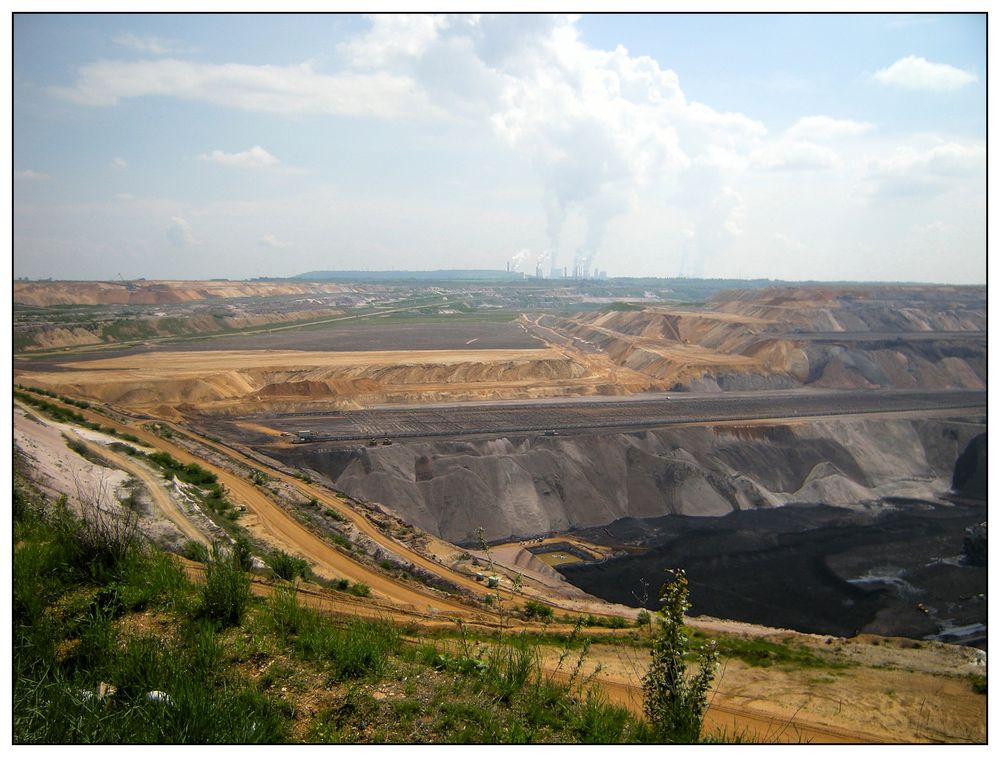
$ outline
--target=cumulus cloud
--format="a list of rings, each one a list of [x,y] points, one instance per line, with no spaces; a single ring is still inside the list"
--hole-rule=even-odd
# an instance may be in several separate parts
[[[755,169],[767,171],[811,171],[831,169],[840,166],[841,162],[835,151],[826,146],[804,141],[785,140],[767,146],[755,151],[751,157],[750,164]]]
[[[156,55],[164,55],[191,52],[191,49],[174,40],[165,39],[150,35],[142,36],[131,33],[125,33],[114,38],[114,42],[119,45],[143,54]]]
[[[196,242],[192,229],[188,221],[182,217],[176,216],[171,218],[171,222],[166,231],[167,239],[176,247],[184,247],[192,245]]]
[[[199,155],[200,159],[209,161],[226,166],[242,168],[262,168],[278,164],[278,160],[261,146],[257,145],[247,150],[237,153],[226,153],[220,150],[214,150],[210,153]]]
[[[966,144],[950,142],[928,148],[920,149],[909,146],[898,147],[889,157],[870,163],[867,178],[874,194],[902,196],[939,193],[959,185],[985,178],[986,162],[986,146],[979,143]]]
[[[838,119],[823,115],[800,118],[794,125],[787,130],[786,136],[794,139],[815,140],[835,139],[858,136],[871,131],[875,128],[873,124],[846,119]]]
[[[356,38],[341,45],[341,50],[356,67],[377,67],[384,66],[401,58],[414,57],[423,54],[436,39],[438,30],[447,25],[447,17],[436,14],[381,14],[373,18],[373,25],[370,30]]]
[[[118,169],[123,169],[127,167],[127,162],[124,158],[120,157],[116,157],[111,160],[111,166]]]
[[[24,169],[26,170],[15,171],[14,174],[15,178],[24,180],[35,181],[49,180],[50,176],[44,173],[36,171],[32,169]]]
[[[623,46],[610,51],[591,48],[581,40],[573,18],[538,15],[495,16],[373,17],[371,31],[341,48],[355,66],[384,65],[394,75],[420,83],[429,101],[453,114],[487,123],[500,140],[529,158],[542,180],[552,266],[562,267],[565,263],[556,259],[570,215],[585,221],[584,238],[573,252],[573,265],[588,270],[601,248],[611,221],[634,207],[642,187],[674,178],[698,162],[726,169],[736,164],[767,131],[760,123],[739,113],[721,112],[686,98],[676,73],[662,68],[652,57],[631,55]]]
[[[873,74],[874,79],[884,85],[913,90],[938,91],[948,91],[955,90],[977,81],[977,76],[947,64],[935,63],[918,56],[911,55],[898,60],[886,68],[881,69]]]

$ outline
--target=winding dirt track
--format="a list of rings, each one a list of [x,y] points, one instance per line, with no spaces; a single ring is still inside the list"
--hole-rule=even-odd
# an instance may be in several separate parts
[[[428,589],[400,581],[371,570],[350,558],[336,547],[320,538],[297,521],[253,484],[229,471],[139,427],[119,422],[104,415],[85,410],[81,412],[89,420],[133,434],[151,447],[167,452],[183,463],[195,462],[214,473],[229,492],[231,501],[245,504],[249,512],[241,520],[244,527],[276,546],[306,559],[312,564],[317,575],[327,578],[343,578],[368,585],[375,594],[420,614],[434,615],[444,613],[467,620],[489,623],[495,619],[492,614]],[[425,561],[426,565],[450,579],[452,575],[433,561]],[[338,510],[349,516],[362,519],[352,511],[344,511],[344,504],[337,501]],[[367,523],[366,533],[378,534],[380,542],[387,538]],[[153,497],[159,487],[153,477],[154,486],[150,487]],[[104,456],[109,450],[101,448],[96,450]],[[392,541],[395,551],[400,551],[399,545]],[[246,458],[247,463],[257,468],[256,464]],[[323,499],[332,499],[328,492]],[[299,483],[289,476],[290,482]]]

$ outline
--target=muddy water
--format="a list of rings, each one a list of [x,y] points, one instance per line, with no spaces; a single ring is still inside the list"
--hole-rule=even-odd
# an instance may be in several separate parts
[[[776,509],[738,512],[719,518],[672,516],[647,520],[623,519],[607,527],[577,532],[584,539],[617,546],[623,555],[600,563],[559,566],[568,580],[585,591],[611,601],[655,609],[657,590],[667,568],[684,567],[691,583],[692,613],[808,632],[844,636],[866,633],[946,640],[986,648],[986,568],[965,565],[962,554],[965,527],[986,520],[986,504],[956,504],[899,501],[878,503],[859,511],[823,506],[788,506]]]

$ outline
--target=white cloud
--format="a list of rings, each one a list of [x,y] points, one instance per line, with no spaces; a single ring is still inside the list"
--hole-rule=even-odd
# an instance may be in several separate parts
[[[115,43],[140,53],[152,55],[162,55],[191,52],[192,50],[175,40],[164,39],[152,35],[140,36],[130,33],[125,33],[114,38]]]
[[[259,240],[260,244],[271,249],[285,249],[291,246],[290,242],[283,241],[273,234],[264,234]]]
[[[742,197],[732,187],[726,186],[721,194],[717,196],[713,203],[723,219],[723,227],[731,236],[738,236],[743,234],[744,226],[747,216],[747,210]]]
[[[237,153],[226,153],[215,149],[211,153],[199,155],[200,159],[209,161],[226,166],[244,168],[261,168],[276,165],[279,161],[265,149],[258,145],[245,151]]]
[[[123,169],[127,167],[127,162],[124,158],[120,157],[114,157],[111,162],[111,166],[118,169]]]
[[[191,226],[187,220],[179,216],[171,217],[171,223],[166,232],[168,240],[176,247],[185,247],[193,244],[197,241],[194,236]]]
[[[131,201],[135,199],[133,195],[129,193],[118,193],[114,195],[115,199],[120,201],[127,202]]]
[[[929,148],[899,147],[889,157],[871,161],[866,178],[873,194],[891,196],[906,196],[918,194],[935,194],[985,179],[986,163],[986,146],[979,143],[963,144],[949,141]]]
[[[815,140],[834,139],[857,136],[867,133],[875,128],[873,124],[846,119],[837,119],[823,115],[800,118],[794,125],[787,130],[786,136],[794,139]]]
[[[286,66],[231,64],[203,64],[170,59],[151,61],[99,61],[79,68],[73,87],[51,87],[53,94],[75,103],[87,106],[113,106],[123,99],[146,96],[167,96],[253,111],[289,114],[298,113],[322,113],[358,116],[399,117],[420,117],[437,113],[420,93],[409,78],[383,73],[362,74],[350,72],[334,75],[316,73],[309,64]]]
[[[913,90],[940,91],[948,91],[955,90],[977,81],[976,75],[946,64],[934,63],[918,56],[911,55],[898,60],[888,67],[875,72],[872,78],[884,85]]]
[[[16,171],[14,173],[15,178],[32,181],[40,181],[50,179],[49,175],[30,169],[24,169],[26,170]]]
[[[804,141],[782,140],[755,151],[751,157],[750,164],[755,169],[767,171],[810,171],[830,169],[839,167],[841,162],[836,153],[829,147]]]
[[[355,66],[363,68],[383,66],[400,58],[420,56],[436,38],[438,30],[448,24],[445,16],[430,14],[382,14],[372,17],[373,27],[366,33],[343,44],[341,50]]]

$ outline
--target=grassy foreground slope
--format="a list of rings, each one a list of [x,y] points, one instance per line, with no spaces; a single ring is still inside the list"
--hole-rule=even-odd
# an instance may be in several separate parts
[[[234,556],[216,549],[201,581],[193,582],[176,559],[145,543],[127,519],[79,518],[59,503],[47,503],[20,470],[14,484],[13,647],[13,734],[15,743],[519,742],[620,742],[649,740],[648,726],[624,709],[610,705],[574,673],[574,661],[587,651],[567,641],[565,674],[558,678],[542,673],[536,648],[528,636],[415,643],[407,638],[407,630],[386,622],[354,619],[336,622],[300,604],[291,584],[262,599],[251,596],[249,576]]]

